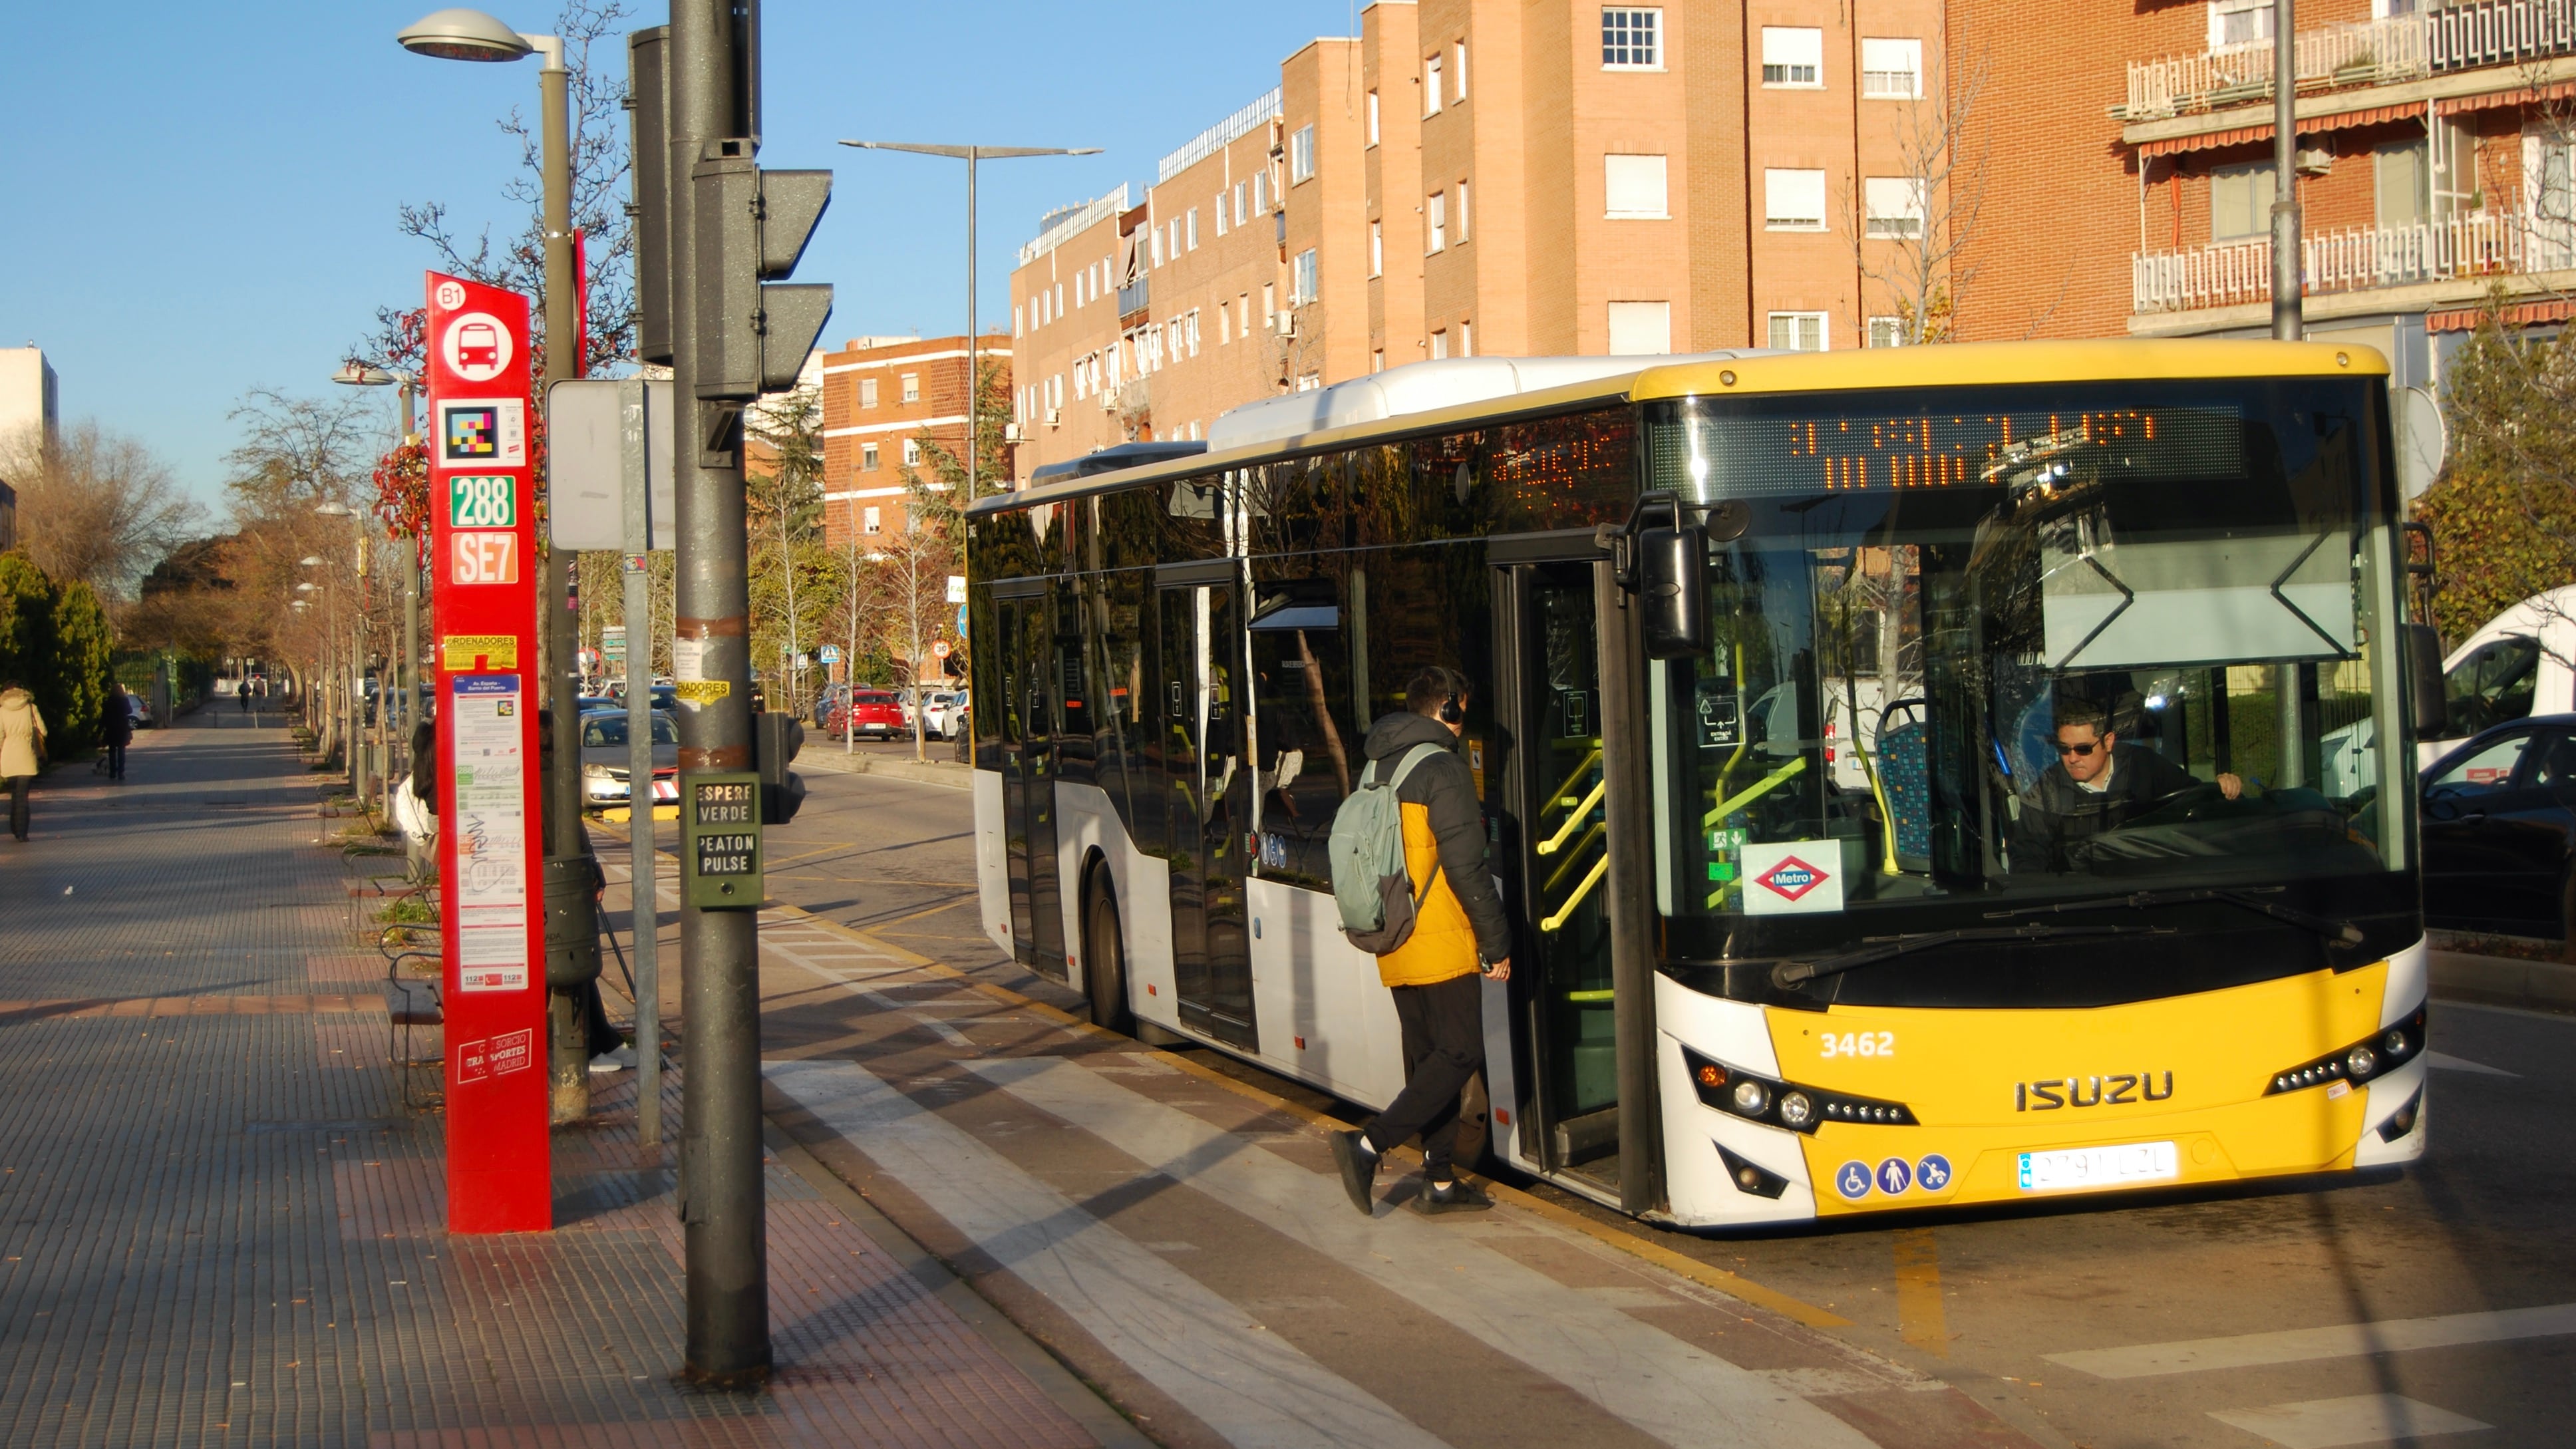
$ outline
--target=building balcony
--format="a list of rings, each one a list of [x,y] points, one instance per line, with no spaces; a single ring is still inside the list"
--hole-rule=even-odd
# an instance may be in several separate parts
[[[2391,84],[2576,55],[2576,0],[2470,0],[2466,3],[2373,21],[2340,24],[2297,32],[2294,40],[2297,88],[2303,94]],[[2274,44],[2267,39],[2204,54],[2129,63],[2125,101],[2108,108],[2114,118],[2129,122],[2156,120],[2270,101],[2274,77]]]
[[[1139,275],[1134,281],[1118,288],[1117,297],[1120,327],[1122,331],[1141,325],[1150,319],[1150,275]]]
[[[2347,228],[2302,238],[2303,295],[2320,296],[2435,283],[2560,271],[2576,265],[2576,225],[2556,221],[2536,222],[2516,205],[2503,209],[2463,213],[2443,219],[2397,226]],[[2271,243],[2266,237],[2178,250],[2133,256],[2133,313],[2140,315],[2194,311],[2265,302],[2271,297]]]

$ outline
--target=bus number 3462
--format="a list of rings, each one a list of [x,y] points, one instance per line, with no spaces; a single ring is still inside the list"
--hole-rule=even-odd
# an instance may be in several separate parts
[[[1828,1058],[1842,1056],[1889,1057],[1895,1055],[1895,1039],[1891,1031],[1834,1034],[1828,1033],[1821,1037],[1821,1056]]]

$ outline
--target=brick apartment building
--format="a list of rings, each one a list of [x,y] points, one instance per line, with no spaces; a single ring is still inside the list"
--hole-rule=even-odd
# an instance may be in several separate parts
[[[1193,438],[1228,407],[1417,361],[1468,355],[1644,355],[1752,345],[1820,349],[1899,341],[1915,301],[1888,285],[1893,253],[1921,245],[1928,212],[1906,144],[1941,91],[1942,0],[1820,0],[1608,6],[1564,0],[1379,0],[1361,13],[1359,37],[1316,40],[1282,62],[1277,87],[1167,155],[1141,201],[1125,188],[1046,219],[1012,275],[1014,414],[1021,432],[1020,472],[1133,438]]]
[[[824,537],[829,547],[840,548],[872,536],[899,534],[908,526],[906,467],[915,467],[926,482],[933,478],[918,449],[925,435],[962,459],[968,430],[968,363],[964,335],[928,339],[876,337],[849,340],[840,351],[819,354],[824,440]],[[999,371],[1003,388],[1009,387],[1010,351],[1001,338],[988,334],[979,350],[986,365]]]
[[[1956,0],[1950,9],[1951,73],[1988,77],[1970,142],[1992,158],[1989,219],[1965,254],[1976,275],[1960,306],[1963,336],[2268,336],[2273,141],[2271,0],[2136,4],[2131,0]],[[2529,322],[2563,321],[2576,280],[2576,209],[2570,202],[2571,123],[2576,123],[2576,0],[2486,0],[2437,8],[2407,0],[2308,0],[2297,8],[2297,185],[2304,216],[2305,313],[2311,337],[2360,341],[2390,355],[2399,388],[2438,380],[2441,356],[2470,330],[2488,289],[2501,283]]]

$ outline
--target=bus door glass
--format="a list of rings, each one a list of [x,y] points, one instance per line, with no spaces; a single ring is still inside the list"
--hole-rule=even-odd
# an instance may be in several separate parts
[[[1255,772],[1249,768],[1243,686],[1244,628],[1237,588],[1226,582],[1165,584],[1160,593],[1165,762],[1175,985],[1184,1022],[1228,1042],[1249,1045],[1254,1041],[1245,881]]]
[[[1534,1055],[1537,1101],[1547,1132],[1549,1166],[1563,1168],[1615,1161],[1617,1101],[1610,938],[1606,911],[1607,835],[1593,567],[1587,563],[1522,566],[1505,575],[1516,597],[1518,698],[1511,703],[1524,794],[1519,859],[1527,914],[1522,937],[1533,957],[1532,998],[1536,1004]]]
[[[1000,601],[998,611],[1005,650],[1002,731],[1006,847],[1015,955],[1027,965],[1060,979],[1065,974],[1055,819],[1053,661],[1048,601],[1042,594]]]
[[[1029,961],[1033,942],[1030,904],[1029,793],[1025,785],[1027,761],[1026,681],[1032,665],[1019,646],[1025,635],[1023,620],[1034,601],[1026,598],[997,599],[1001,690],[996,709],[1004,804],[1004,851],[1014,955],[1024,963]]]

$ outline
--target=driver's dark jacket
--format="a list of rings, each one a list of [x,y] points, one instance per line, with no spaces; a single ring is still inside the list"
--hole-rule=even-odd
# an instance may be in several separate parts
[[[2112,749],[2112,771],[2108,788],[2098,794],[2078,786],[2061,762],[2051,765],[2022,799],[2008,860],[2015,873],[2087,869],[2090,838],[2117,829],[2164,799],[2201,783],[2182,767],[2149,750],[2118,743]]]

